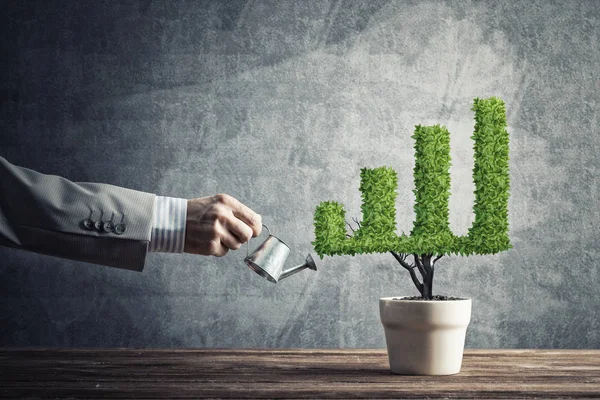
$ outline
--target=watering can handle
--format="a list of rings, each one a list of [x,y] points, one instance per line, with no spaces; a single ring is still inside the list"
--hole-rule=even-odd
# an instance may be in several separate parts
[[[249,255],[249,244],[250,240],[248,240],[247,243],[247,255],[246,257],[250,256]],[[269,233],[269,236],[271,236],[271,233],[269,228],[264,224],[261,225],[266,228],[268,233]]]

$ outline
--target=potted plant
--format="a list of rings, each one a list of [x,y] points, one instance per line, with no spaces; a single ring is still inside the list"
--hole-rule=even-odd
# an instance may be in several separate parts
[[[361,170],[362,222],[355,219],[356,229],[346,221],[344,206],[334,201],[320,202],[314,213],[315,235],[314,248],[319,256],[348,255],[390,252],[398,263],[407,271],[420,296],[384,297],[380,299],[380,316],[384,327],[391,371],[398,374],[445,375],[458,373],[461,367],[466,332],[471,312],[471,298],[433,295],[433,280],[437,263],[443,256],[453,254],[465,256],[473,255],[494,254],[512,247],[508,238],[509,152],[505,105],[501,99],[493,97],[485,99],[474,99],[475,124],[474,133],[474,160],[473,179],[475,184],[474,221],[466,236],[453,235],[449,225],[450,167],[450,138],[448,130],[442,126],[416,126],[413,137],[415,141],[414,191],[415,197],[414,209],[416,218],[410,235],[396,235],[396,219],[397,176],[395,171],[388,167]]]

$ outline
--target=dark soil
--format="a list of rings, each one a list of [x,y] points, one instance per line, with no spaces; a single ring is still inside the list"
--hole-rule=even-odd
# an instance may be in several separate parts
[[[394,298],[394,300],[411,300],[430,301],[442,301],[461,300],[465,300],[465,298],[456,297],[450,296],[439,295],[435,295],[431,299],[427,299],[419,296],[415,296],[399,298]]]

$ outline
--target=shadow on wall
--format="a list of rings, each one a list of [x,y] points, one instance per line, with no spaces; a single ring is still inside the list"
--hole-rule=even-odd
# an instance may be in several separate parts
[[[112,183],[150,192],[158,192],[163,172],[172,167],[172,155],[181,151],[181,145],[169,141],[169,129],[187,129],[197,134],[202,111],[192,110],[169,102],[177,99],[161,93],[189,86],[200,88],[217,80],[227,79],[252,68],[276,64],[320,46],[337,45],[343,48],[367,25],[369,20],[387,1],[337,1],[306,4],[301,2],[205,1],[183,3],[142,1],[134,2],[11,2],[5,5],[0,27],[2,40],[3,78],[0,85],[0,152],[11,162],[43,172],[65,176],[74,181],[92,181]],[[155,255],[151,273],[138,274],[0,248],[0,280],[3,284],[1,309],[1,344],[8,346],[185,346],[178,336],[169,334],[169,326],[178,323],[163,297],[176,296],[166,284],[171,278],[165,258]],[[128,103],[128,97],[145,94],[159,94],[142,104]],[[191,339],[197,345],[210,345],[210,340],[197,335]],[[308,18],[303,26],[292,21],[299,12]]]
[[[164,130],[147,132],[149,126],[183,116],[169,107],[169,96],[153,98],[149,104],[126,104],[127,97],[137,94],[146,94],[192,86],[201,92],[203,85],[230,78],[254,68],[272,65],[319,47],[335,45],[347,49],[368,23],[370,18],[389,1],[336,1],[306,4],[301,2],[203,1],[184,3],[140,1],[134,2],[110,2],[74,3],[54,1],[40,2],[13,2],[6,10],[2,27],[3,77],[0,95],[4,133],[0,138],[3,153],[11,162],[51,173],[62,174],[75,181],[104,180],[118,184],[139,173],[137,162],[146,155],[148,148],[140,144],[141,140],[153,143],[155,148],[171,147]],[[150,191],[159,173],[170,166],[169,152],[153,152],[151,173],[138,176],[134,183]],[[202,120],[201,110],[187,120]],[[111,164],[98,158],[109,152]],[[302,22],[295,20],[300,15],[310,19]],[[127,109],[127,116],[119,111],[124,104]]]
[[[600,270],[595,265],[600,253],[600,241],[597,185],[593,182],[600,165],[597,155],[599,142],[597,133],[598,119],[597,106],[600,102],[596,74],[588,72],[597,67],[598,54],[597,33],[600,28],[600,9],[596,1],[578,0],[567,3],[552,4],[545,2],[503,4],[496,2],[486,3],[488,14],[503,16],[488,20],[491,31],[502,31],[516,53],[515,62],[522,74],[518,91],[521,99],[512,109],[513,130],[521,133],[511,143],[512,184],[511,237],[515,248],[505,256],[507,265],[514,265],[520,272],[507,274],[504,295],[510,305],[497,314],[492,326],[500,345],[509,348],[600,348],[600,317],[596,284],[600,279]]]
[[[512,161],[511,236],[515,249],[487,263],[496,269],[459,268],[480,263],[476,257],[444,271],[448,285],[484,298],[469,338],[472,347],[598,347],[598,269],[593,266],[599,255],[596,173],[599,167],[595,104],[600,103],[595,87],[598,52],[595,42],[600,16],[596,1],[534,2],[537,6],[516,2],[335,1],[59,2],[10,2],[0,16],[2,71],[0,90],[0,153],[13,163],[80,181],[101,181],[161,194],[189,196],[222,188],[235,189],[269,208],[299,245],[310,241],[306,233],[318,197],[350,199],[357,190],[346,171],[393,156],[394,167],[409,168],[413,146],[390,154],[388,143],[397,143],[399,130],[415,124],[471,121],[472,95],[500,95],[507,101]],[[2,345],[139,346],[300,345],[313,346],[382,346],[375,314],[367,313],[365,299],[396,288],[396,274],[385,281],[386,259],[379,264],[384,276],[370,274],[368,267],[379,267],[372,259],[330,260],[333,268],[346,264],[342,278],[332,268],[320,270],[308,293],[319,293],[304,303],[299,301],[305,293],[296,285],[269,287],[237,281],[234,286],[216,272],[226,261],[206,260],[207,268],[197,268],[197,261],[181,255],[174,270],[172,257],[154,255],[144,274],[91,266],[0,248]],[[238,152],[249,149],[268,153],[273,165],[240,159]],[[296,183],[302,191],[273,186],[266,167]],[[258,176],[253,194],[239,189],[252,173]],[[269,312],[264,315],[247,305],[257,298]],[[226,311],[216,314],[220,296],[230,296]],[[276,214],[282,203],[299,214]],[[405,173],[403,187],[410,187],[411,175]],[[214,287],[196,287],[205,280]],[[284,341],[267,335],[276,331]],[[411,199],[402,198],[404,210]]]

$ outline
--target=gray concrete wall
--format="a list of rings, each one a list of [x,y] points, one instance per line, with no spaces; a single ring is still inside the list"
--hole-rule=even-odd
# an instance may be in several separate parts
[[[137,1],[39,2],[3,1],[1,22],[0,153],[13,163],[80,181],[107,182],[153,193],[190,198],[223,192],[232,194],[262,214],[264,223],[293,247],[289,263],[299,263],[312,248],[314,207],[324,199],[344,202],[350,216],[360,216],[359,168],[390,165],[399,173],[398,230],[409,231],[414,217],[412,187],[413,144],[410,138],[414,124],[446,124],[452,133],[452,176],[451,225],[456,234],[466,233],[472,221],[472,98],[497,95],[507,103],[511,150],[510,234],[515,249],[493,256],[442,258],[433,288],[438,293],[473,297],[475,303],[466,346],[477,348],[600,348],[599,245],[600,212],[598,207],[600,71],[600,3],[596,1],[226,1]],[[407,274],[389,254],[324,258],[317,273],[307,272],[274,285],[255,275],[243,264],[244,249],[219,259],[184,255],[150,254],[142,274],[0,248],[0,344],[6,346],[363,347],[377,348],[385,345],[378,314],[378,297],[417,294]]]

